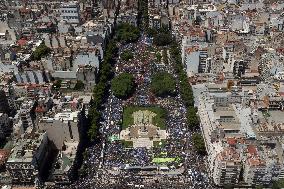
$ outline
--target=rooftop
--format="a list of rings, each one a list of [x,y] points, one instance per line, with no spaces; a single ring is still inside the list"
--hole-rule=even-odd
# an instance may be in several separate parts
[[[17,162],[22,163],[31,163],[36,152],[39,148],[42,143],[42,142],[46,136],[46,133],[42,133],[38,134],[35,134],[37,135],[33,138],[29,138],[27,139],[23,138],[18,140],[15,145],[11,152],[11,154],[8,160],[9,163]]]

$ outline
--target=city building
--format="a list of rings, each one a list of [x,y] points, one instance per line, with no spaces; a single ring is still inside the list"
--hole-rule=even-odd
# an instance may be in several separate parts
[[[41,180],[41,175],[44,171],[44,167],[46,159],[48,152],[48,138],[46,133],[35,133],[29,138],[22,138],[16,141],[15,146],[12,150],[10,155],[7,161],[6,166],[7,169],[12,178],[12,182],[15,184],[21,184],[32,185]]]
[[[80,22],[80,8],[78,2],[74,1],[72,1],[70,2],[62,3],[60,9],[60,20],[65,21],[70,24],[79,24]]]

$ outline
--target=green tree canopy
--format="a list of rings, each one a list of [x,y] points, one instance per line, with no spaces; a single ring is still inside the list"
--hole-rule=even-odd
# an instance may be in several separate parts
[[[158,34],[154,36],[153,43],[158,46],[164,46],[169,45],[172,41],[172,37],[170,33],[158,33]]]
[[[124,24],[120,24],[117,28],[117,34],[116,36],[118,41],[126,43],[135,42],[139,39],[140,35],[140,32],[138,28],[132,25],[127,23],[122,23]]]
[[[132,52],[129,50],[125,50],[125,51],[121,53],[121,59],[125,61],[127,61],[133,58],[134,57]]]
[[[180,50],[178,44],[173,42],[171,45],[170,51],[171,57],[174,63],[174,68],[176,72],[178,75],[180,83],[180,89],[181,97],[186,107],[189,107],[194,105],[194,98],[191,86],[188,81],[188,78],[186,73],[183,68],[181,58]]]
[[[173,38],[169,30],[167,29],[169,28],[162,27],[161,28],[157,30],[158,29],[148,28],[146,31],[146,35],[149,37],[153,37],[153,43],[158,46],[164,46],[169,45],[173,42]]]
[[[135,88],[135,84],[133,75],[128,73],[123,73],[119,75],[112,80],[111,87],[112,90],[114,95],[119,98],[124,99],[130,96],[134,92]]]
[[[151,90],[155,95],[161,97],[165,97],[169,95],[175,95],[176,93],[176,82],[172,75],[166,72],[159,72],[152,77]]]
[[[158,62],[161,62],[162,56],[160,52],[157,52],[156,54],[156,58]]]
[[[85,86],[83,82],[81,80],[77,80],[77,81],[74,87],[74,90],[83,90]]]
[[[192,137],[194,146],[198,153],[201,154],[206,154],[206,150],[204,141],[202,135],[198,133],[194,133]]]
[[[43,57],[50,53],[51,49],[47,47],[44,43],[43,43],[39,45],[32,54],[32,55],[31,59],[34,60],[39,60]]]
[[[199,118],[196,113],[196,109],[194,107],[190,106],[189,108],[188,106],[187,113],[187,120],[188,124],[190,127],[191,128],[195,128],[199,126]]]

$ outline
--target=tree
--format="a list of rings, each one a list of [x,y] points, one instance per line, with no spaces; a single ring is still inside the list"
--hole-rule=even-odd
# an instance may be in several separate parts
[[[263,189],[263,186],[259,185],[258,185],[254,188],[259,189]]]
[[[31,57],[32,60],[39,60],[43,57],[50,53],[51,51],[51,49],[47,47],[44,43],[43,43],[39,45],[32,54]]]
[[[138,3],[138,10],[137,23],[140,29],[143,30],[147,29],[149,24],[148,6],[148,0],[139,0]]]
[[[157,35],[157,30],[156,30],[152,28],[148,28],[146,31],[146,35],[149,37],[153,37]]]
[[[124,99],[128,98],[134,92],[135,88],[135,84],[133,75],[128,73],[123,73],[119,75],[112,80],[111,87],[112,90],[114,95],[119,98]]]
[[[121,59],[125,61],[127,61],[133,58],[134,57],[132,52],[129,50],[125,50],[125,51],[121,53]]]
[[[224,184],[224,189],[233,189],[234,188],[232,184],[226,184],[225,186]]]
[[[159,63],[160,61],[161,63],[162,56],[160,52],[158,52],[156,53],[156,57]]]
[[[190,128],[195,128],[199,126],[199,118],[196,113],[196,109],[194,107],[190,106],[189,108],[188,106],[187,113],[187,121]]]
[[[127,23],[122,23],[124,24],[120,24],[117,28],[117,34],[116,36],[118,41],[125,43],[127,43],[136,42],[139,38],[140,36],[140,32],[138,28],[132,25]]]
[[[169,45],[172,41],[172,37],[170,33],[158,33],[158,34],[154,36],[153,43],[158,46],[164,46]]]
[[[106,91],[106,86],[105,82],[101,82],[101,81],[94,87],[93,92],[93,96],[94,100],[93,107],[95,109],[99,109],[101,105],[103,102]]]
[[[153,43],[158,46],[163,46],[170,45],[173,41],[172,35],[171,34],[169,30],[167,29],[169,28],[162,27],[161,28],[157,30],[158,29],[154,29],[148,28],[146,31],[146,33],[148,37],[153,37]]]
[[[74,90],[83,90],[85,86],[83,82],[81,80],[77,80],[77,81],[74,87]]]
[[[165,97],[169,95],[175,95],[176,93],[176,84],[175,80],[172,75],[166,72],[160,72],[156,74],[152,77],[151,86],[151,91],[157,96],[161,97]]]
[[[194,133],[192,137],[193,138],[193,142],[194,146],[198,153],[203,155],[206,154],[206,150],[204,141],[202,135],[198,133]]]

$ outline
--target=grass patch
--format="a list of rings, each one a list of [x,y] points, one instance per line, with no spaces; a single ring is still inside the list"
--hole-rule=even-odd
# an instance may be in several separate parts
[[[124,108],[123,113],[122,129],[125,129],[130,126],[134,124],[134,119],[132,115],[135,112],[141,110],[148,110],[155,113],[157,115],[153,118],[153,122],[152,124],[160,128],[161,129],[165,130],[166,128],[165,117],[166,119],[167,112],[166,110],[160,107],[145,107],[133,106],[129,106]]]
[[[266,118],[270,117],[270,115],[268,111],[262,111],[263,116]]]
[[[162,56],[160,52],[156,52],[156,53],[155,55],[157,60],[160,64],[162,57]]]
[[[133,141],[127,141],[123,140],[121,141],[124,148],[133,148]]]

